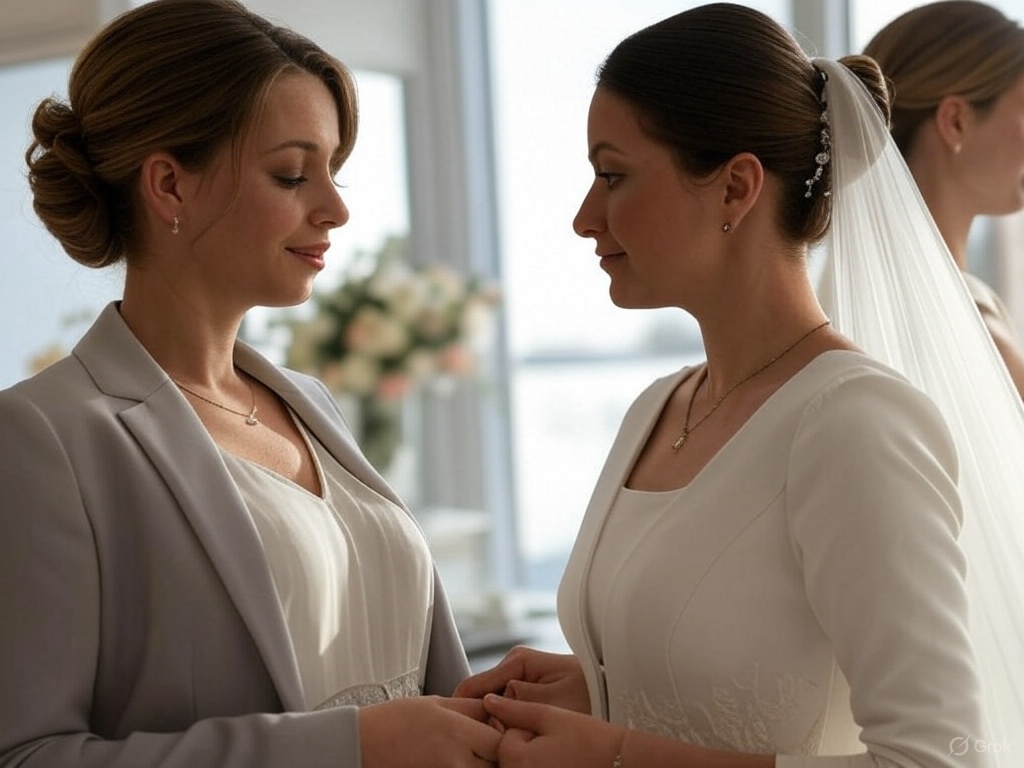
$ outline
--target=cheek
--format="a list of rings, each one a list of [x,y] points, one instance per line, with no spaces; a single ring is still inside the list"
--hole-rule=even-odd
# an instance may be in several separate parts
[[[1016,165],[1024,164],[1024,112],[1006,121],[999,132],[991,137],[991,146],[999,149],[992,152],[997,165],[1001,163]],[[1010,170],[1008,167],[1002,170]]]
[[[681,224],[680,210],[669,203],[665,197],[660,195],[637,195],[624,193],[610,196],[608,208],[608,219],[609,227],[623,245],[644,243],[649,247],[657,245],[659,241],[668,240]]]

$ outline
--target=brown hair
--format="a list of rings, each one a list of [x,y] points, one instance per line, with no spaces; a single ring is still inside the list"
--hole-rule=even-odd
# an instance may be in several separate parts
[[[68,103],[49,97],[39,104],[32,119],[33,140],[25,154],[36,214],[73,259],[90,267],[103,267],[128,258],[138,247],[138,202],[135,188],[143,160],[155,151],[167,151],[191,171],[204,170],[223,147],[238,148],[260,113],[270,87],[281,74],[302,71],[318,77],[329,89],[338,107],[340,151],[335,161],[339,168],[354,146],[357,127],[355,83],[346,67],[307,38],[255,15],[235,0],[154,0],[115,18],[90,41],[77,58],[70,76]]]
[[[637,32],[619,43],[598,71],[598,86],[615,93],[637,109],[643,129],[654,139],[673,150],[683,170],[696,176],[707,176],[741,151],[756,155],[766,170],[782,181],[782,198],[777,220],[782,234],[794,242],[815,242],[827,233],[831,219],[831,164],[825,164],[821,179],[813,186],[811,197],[805,197],[807,180],[815,175],[816,157],[821,151],[823,77],[785,29],[760,11],[729,3],[715,3],[685,11]],[[868,88],[887,117],[889,96],[876,63],[861,56],[841,59]]]
[[[880,30],[866,46],[864,53],[877,61],[893,86],[893,136],[902,154],[907,155],[920,125],[933,115],[940,101],[948,95],[960,95],[981,111],[985,111],[1024,74],[1024,29],[993,7],[971,0],[947,0],[918,7],[898,17]]]

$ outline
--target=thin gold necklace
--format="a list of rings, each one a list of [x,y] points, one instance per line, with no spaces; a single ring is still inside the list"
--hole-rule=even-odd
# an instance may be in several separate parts
[[[245,423],[249,426],[255,426],[260,423],[256,417],[257,411],[256,398],[254,389],[248,380],[242,377],[249,390],[252,399],[251,410],[247,413],[235,410],[213,400],[201,394],[190,389],[174,379],[171,380],[183,391],[203,401],[228,412],[245,418]]]
[[[827,319],[808,331],[781,352],[772,357],[748,375],[732,386],[716,400],[708,411],[694,424],[690,426],[691,413],[696,394],[707,378],[707,364],[703,368],[700,379],[695,386],[688,403],[683,431],[672,445],[672,451],[677,452],[684,445],[690,434],[710,417],[730,394],[743,384],[747,382],[789,353],[803,341],[817,331],[830,324],[831,320]]]

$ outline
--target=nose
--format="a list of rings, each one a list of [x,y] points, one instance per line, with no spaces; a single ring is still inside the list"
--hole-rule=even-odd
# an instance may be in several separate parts
[[[343,199],[337,186],[332,181],[327,192],[327,197],[325,203],[320,211],[320,220],[318,223],[329,228],[335,228],[343,226],[349,220],[350,214],[349,210]]]
[[[576,234],[585,238],[596,238],[605,228],[604,218],[600,213],[596,204],[593,184],[585,196],[576,215],[573,220],[573,228]]]

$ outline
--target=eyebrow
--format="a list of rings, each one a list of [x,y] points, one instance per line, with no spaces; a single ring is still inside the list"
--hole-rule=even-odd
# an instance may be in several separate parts
[[[319,150],[319,146],[315,142],[297,139],[293,139],[281,143],[266,151],[264,154],[271,154],[289,148],[298,148],[308,152],[315,152]]]
[[[601,151],[610,151],[622,154],[622,150],[618,149],[615,145],[607,141],[602,141],[595,144],[591,149],[588,155],[588,159],[592,162]]]
[[[299,139],[291,139],[283,142],[265,151],[263,155],[270,155],[283,150],[293,148],[297,148],[310,153],[315,153],[320,150],[320,146],[316,143],[312,141]],[[337,161],[340,166],[341,150],[340,145],[331,153],[330,157],[332,162]]]

